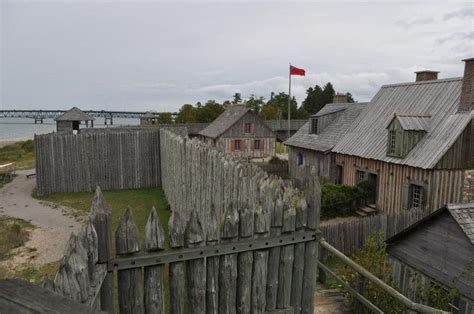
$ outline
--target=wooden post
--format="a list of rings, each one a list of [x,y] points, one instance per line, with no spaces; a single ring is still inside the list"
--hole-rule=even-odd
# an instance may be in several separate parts
[[[170,299],[171,313],[174,314],[180,314],[184,313],[184,306],[183,302],[185,298],[185,289],[184,285],[185,279],[184,266],[184,262],[177,262],[173,263],[170,263],[169,270]],[[169,222],[170,244],[170,248],[178,249],[184,246],[184,238],[185,224],[182,217],[178,211],[174,210]]]
[[[365,296],[365,292],[366,288],[367,280],[363,275],[359,273],[357,278],[356,285],[356,291],[362,295]],[[360,302],[356,300],[355,305],[355,313],[364,313],[366,309],[365,305]]]
[[[97,186],[91,209],[91,219],[97,234],[98,248],[98,253],[97,262],[105,264],[112,259],[112,232],[111,211],[106,202],[99,187]],[[113,272],[108,272],[100,290],[100,299],[101,309],[109,313],[115,313],[115,307],[113,291],[114,291],[113,276]]]
[[[219,274],[219,313],[229,314],[236,313],[237,285],[237,254],[227,254],[220,257]],[[226,213],[224,217],[222,236],[224,242],[231,242],[235,241],[239,233],[239,215],[235,204],[230,204],[230,208]]]
[[[293,267],[291,302],[295,314],[297,313],[301,313],[302,291],[303,287],[304,261],[305,243],[299,243],[295,245],[294,255],[297,257],[294,262]],[[296,220],[295,227],[298,233],[304,232],[306,230],[307,222],[307,203],[305,199],[301,198],[298,205],[296,209]]]
[[[188,310],[190,314],[204,314],[206,311],[206,279],[205,258],[186,261],[187,281]],[[203,229],[198,215],[196,211],[192,211],[190,220],[186,229],[186,241],[187,247],[192,248],[199,247],[204,245],[204,238]]]
[[[206,272],[206,313],[211,314],[218,314],[219,308],[219,298],[218,300],[219,292],[219,256],[215,256],[213,257],[209,257],[206,259],[207,263]],[[211,246],[217,244],[219,239],[219,226],[216,208],[212,203],[211,205],[208,227],[207,236],[207,245]]]
[[[251,313],[251,303],[252,281],[253,251],[249,251],[247,252],[243,252],[238,255],[238,280],[237,303],[237,313]],[[246,205],[240,213],[240,239],[248,239],[253,236],[254,230],[254,216],[252,211]]]
[[[143,293],[142,276],[142,268],[132,268],[134,269],[118,270],[118,277],[119,303],[120,313],[145,313],[143,301],[144,297]],[[124,215],[121,220],[116,232],[116,254],[122,256],[130,256],[140,251],[139,244],[139,236],[137,227],[134,221],[133,214],[130,208],[127,208]]]
[[[314,310],[314,304],[316,280],[317,273],[318,249],[319,246],[317,241],[306,242],[305,249],[305,256],[304,254],[305,263],[303,280],[302,307],[302,313],[307,314],[313,314]],[[307,222],[307,227],[308,231],[316,231],[319,229],[319,225],[321,202],[321,191],[316,169],[314,166],[310,173],[307,190],[307,201],[308,205]]]
[[[145,273],[144,277],[145,281],[145,309],[146,313],[165,313],[164,286],[164,265],[158,265],[156,266],[151,266],[145,267]],[[164,240],[165,242],[164,232],[155,208],[153,207],[150,212],[147,223],[145,227],[145,250],[148,252],[160,251],[164,249]]]
[[[294,245],[286,245],[281,248],[281,254],[279,270],[279,277],[278,294],[277,307],[280,309],[288,309],[291,305],[292,276],[293,272],[294,250]],[[295,202],[296,203],[296,192],[290,187],[285,190],[284,197],[285,209],[283,215],[283,221],[282,234],[291,234],[295,232],[296,214]]]

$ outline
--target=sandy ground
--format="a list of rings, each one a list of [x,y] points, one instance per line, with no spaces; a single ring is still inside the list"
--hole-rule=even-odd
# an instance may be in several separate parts
[[[17,175],[12,182],[0,189],[0,215],[3,215],[20,218],[31,222],[36,227],[32,232],[30,240],[26,243],[25,247],[34,249],[28,249],[15,256],[12,263],[17,264],[25,261],[29,261],[34,264],[39,265],[58,260],[62,257],[65,244],[72,231],[77,232],[80,227],[80,223],[73,218],[70,214],[72,210],[35,199],[30,195],[36,185],[36,181],[35,177],[26,178],[26,174],[34,173],[34,170],[23,170],[17,171]]]
[[[2,148],[6,146],[10,145],[16,142],[17,141],[4,141],[0,140],[0,148]]]

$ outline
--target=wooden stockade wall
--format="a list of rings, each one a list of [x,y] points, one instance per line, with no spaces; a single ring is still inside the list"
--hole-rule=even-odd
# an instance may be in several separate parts
[[[151,208],[144,233],[144,244],[140,243],[140,234],[130,209],[126,210],[115,233],[115,257],[112,247],[111,211],[98,187],[93,203],[89,222],[78,235],[71,236],[56,277],[45,281],[45,287],[81,302],[110,313],[115,312],[114,294],[118,296],[119,313],[307,313],[313,313],[318,251],[317,246],[320,203],[320,189],[318,179],[310,180],[304,194],[280,179],[269,176],[255,165],[244,163],[193,140],[162,130],[163,184],[172,210],[167,237],[155,209]],[[117,275],[117,293],[114,292],[114,275]],[[106,276],[103,268],[109,269]]]
[[[122,128],[118,129],[107,129],[91,132],[82,132],[78,134],[61,134],[55,133],[35,136],[36,164],[37,188],[39,194],[44,195],[59,192],[72,192],[93,191],[98,185],[107,190],[155,187],[160,185],[160,161],[159,130],[150,128],[145,129],[131,128]]]
[[[421,219],[430,213],[425,210],[419,209],[413,209],[398,213],[388,214],[380,214],[358,219],[350,222],[330,223],[320,225],[322,236],[327,242],[340,251],[347,255],[349,255],[362,248],[365,242],[369,237],[373,233],[383,232],[386,239],[400,232],[417,221]]]

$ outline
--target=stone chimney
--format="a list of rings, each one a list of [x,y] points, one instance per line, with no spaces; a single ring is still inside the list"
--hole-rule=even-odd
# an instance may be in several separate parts
[[[438,71],[423,70],[424,71],[419,71],[415,72],[416,76],[416,82],[432,80],[437,80],[438,78]]]
[[[345,94],[340,93],[336,93],[333,97],[333,103],[345,103],[349,102],[347,100],[347,95]]]
[[[474,58],[470,58],[468,59],[464,59],[465,65],[461,94],[460,99],[459,111],[467,111],[471,110],[474,106],[473,107],[474,97]]]

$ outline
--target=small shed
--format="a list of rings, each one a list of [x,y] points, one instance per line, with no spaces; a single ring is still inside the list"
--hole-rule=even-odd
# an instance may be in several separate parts
[[[73,108],[65,112],[61,115],[56,118],[57,132],[71,132],[69,133],[79,132],[81,122],[85,122],[85,127],[89,127],[89,121],[90,123],[90,127],[93,127],[93,123],[94,119],[89,115],[76,107]]]
[[[143,126],[158,125],[159,123],[159,113],[151,111],[149,111],[144,114],[140,116],[140,125]]]
[[[387,249],[390,261],[394,264],[394,283],[409,297],[415,297],[420,294],[417,290],[421,288],[426,291],[435,283],[448,290],[455,289],[459,292],[459,297],[455,305],[458,309],[457,313],[474,313],[474,202],[465,204],[449,204],[438,210],[387,240]]]

